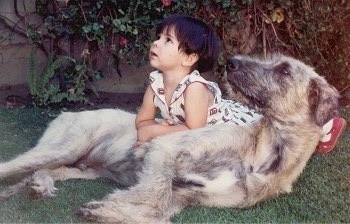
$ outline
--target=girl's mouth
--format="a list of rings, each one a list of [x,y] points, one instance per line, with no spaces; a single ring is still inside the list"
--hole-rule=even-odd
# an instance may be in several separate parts
[[[157,54],[152,51],[150,51],[149,56],[157,56]]]
[[[158,57],[157,54],[152,51],[150,51],[149,54],[149,58]]]

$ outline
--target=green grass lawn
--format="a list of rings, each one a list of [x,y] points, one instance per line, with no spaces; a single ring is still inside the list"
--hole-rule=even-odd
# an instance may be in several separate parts
[[[261,203],[249,209],[238,209],[191,207],[186,209],[172,219],[174,223],[304,223],[350,223],[350,136],[349,138],[350,128],[348,128],[333,152],[327,155],[314,154],[300,178],[296,183],[291,194],[281,196],[275,199]],[[30,200],[26,194],[19,194],[6,201],[0,201],[0,223],[79,223],[84,222],[73,214],[82,204],[94,199],[99,200],[105,195],[112,192],[116,186],[111,182],[104,180],[93,181],[89,180],[71,180],[64,182],[57,182],[56,187],[58,188],[57,197],[43,200]],[[24,152],[34,145],[46,127],[47,123],[58,115],[59,112],[40,109],[26,109],[0,109],[0,161],[5,161],[20,153]],[[0,181],[0,190],[5,187],[18,181],[21,176],[14,176]],[[350,122],[350,108],[342,111],[344,117]]]

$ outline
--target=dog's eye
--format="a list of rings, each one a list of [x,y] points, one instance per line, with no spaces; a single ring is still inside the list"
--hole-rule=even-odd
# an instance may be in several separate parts
[[[287,63],[283,63],[278,65],[274,68],[274,73],[277,75],[285,76],[289,76],[291,75],[290,70],[290,65]]]
[[[288,69],[289,68],[284,67],[280,69],[282,70],[279,72],[283,75],[290,75],[290,73]]]

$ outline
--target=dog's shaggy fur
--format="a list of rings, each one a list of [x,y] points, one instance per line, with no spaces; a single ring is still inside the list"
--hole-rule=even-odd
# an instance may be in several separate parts
[[[36,171],[16,185],[8,187],[1,193],[0,197],[5,198],[15,193],[24,186],[29,186],[33,195],[39,197],[54,196],[54,181],[72,178],[89,178],[108,177],[127,187],[123,190],[117,190],[100,201],[93,201],[82,206],[78,212],[85,219],[103,222],[132,223],[148,223],[169,222],[170,217],[185,207],[191,205],[226,207],[246,207],[285,192],[291,192],[292,186],[312,155],[319,140],[322,125],[337,113],[338,92],[332,87],[310,67],[295,59],[281,55],[276,55],[266,60],[240,56],[233,57],[227,63],[227,81],[237,91],[243,101],[265,116],[253,125],[245,126],[222,125],[177,133],[157,138],[137,148],[132,148],[136,135],[134,124],[135,115],[121,110],[106,109],[73,113],[63,113],[52,122],[38,143],[34,148],[12,160],[0,164],[0,178],[23,172]]]

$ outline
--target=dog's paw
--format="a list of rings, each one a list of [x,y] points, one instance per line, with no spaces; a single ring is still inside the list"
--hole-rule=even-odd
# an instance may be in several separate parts
[[[84,219],[89,221],[106,222],[112,222],[121,221],[117,219],[116,214],[110,211],[107,206],[104,205],[104,202],[92,201],[81,206],[79,210],[75,212],[76,215]]]
[[[38,199],[43,198],[54,197],[55,193],[58,189],[54,187],[54,181],[47,171],[43,170],[40,170],[33,174],[32,179],[32,180],[28,185],[29,189],[28,190],[29,196],[33,199]]]
[[[92,202],[87,203],[82,206],[81,208],[88,209],[97,209],[101,207],[103,207],[103,203],[101,202],[96,201],[92,201]]]
[[[96,221],[98,220],[98,216],[95,214],[93,210],[91,210],[90,206],[86,204],[87,205],[83,205],[79,210],[75,212],[76,215],[86,220],[91,221]]]
[[[100,222],[107,223],[122,223],[124,224],[139,223],[129,216],[122,213],[120,209],[120,205],[110,201],[102,201],[100,202],[96,201],[92,201],[82,206],[75,214],[84,219],[90,221]]]

